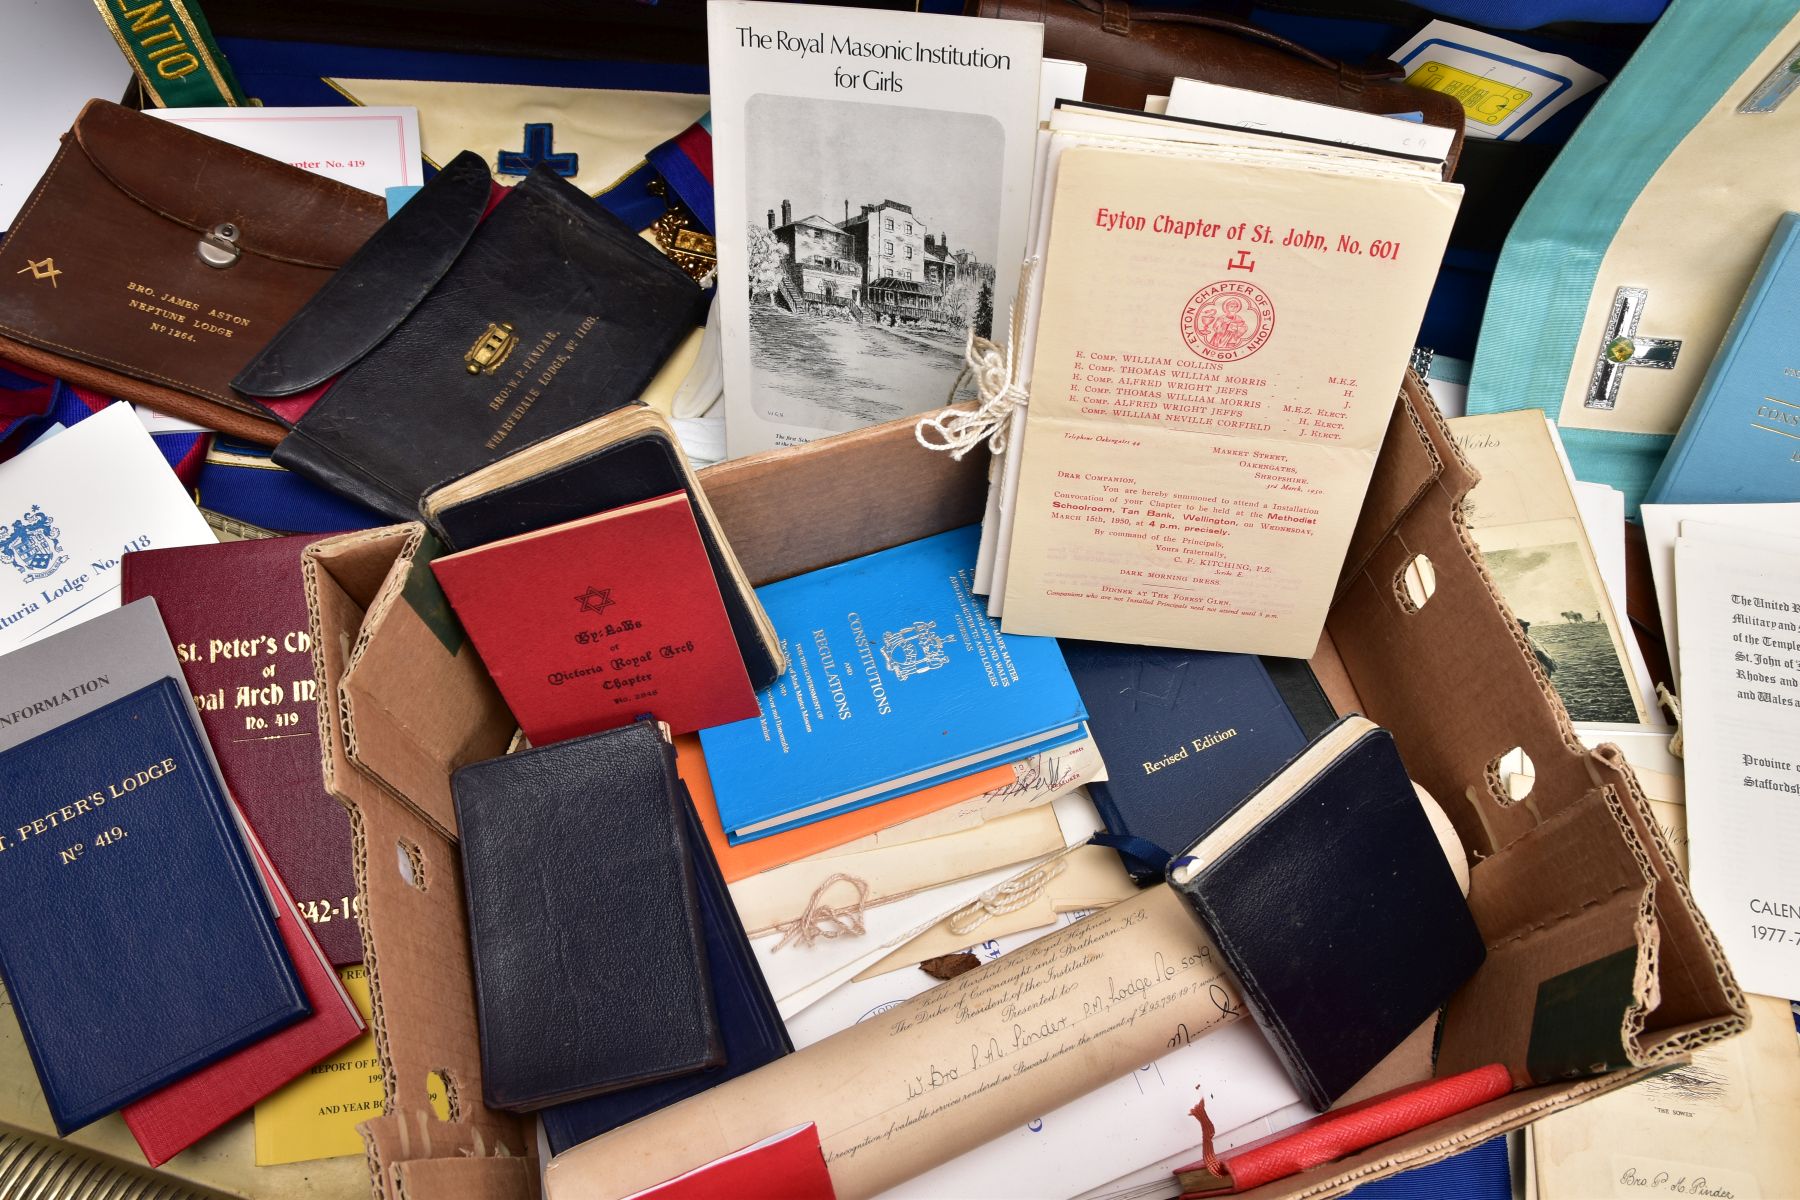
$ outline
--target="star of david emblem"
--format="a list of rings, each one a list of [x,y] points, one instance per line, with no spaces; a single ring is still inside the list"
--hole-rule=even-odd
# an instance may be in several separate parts
[[[27,265],[15,273],[23,274],[29,272],[35,281],[49,280],[54,288],[58,287],[56,279],[62,272],[54,264],[53,258],[48,257],[38,261],[28,261]]]
[[[599,615],[616,603],[611,596],[611,589],[600,589],[590,586],[585,593],[575,598],[581,610]]]

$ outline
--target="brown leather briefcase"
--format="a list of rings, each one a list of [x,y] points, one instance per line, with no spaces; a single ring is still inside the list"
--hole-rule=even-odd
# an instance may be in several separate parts
[[[1238,20],[1204,13],[1161,11],[1120,0],[969,0],[965,10],[972,15],[1042,22],[1045,28],[1044,55],[1087,63],[1085,100],[1141,111],[1148,95],[1167,95],[1174,77],[1191,78],[1373,113],[1423,113],[1425,122],[1456,131],[1448,160],[1452,167],[1462,147],[1464,112],[1453,97],[1403,84],[1396,64],[1384,61],[1363,68],[1325,57],[1283,37]]]
[[[88,102],[0,247],[0,357],[98,391],[264,444],[278,441],[284,430],[261,408],[233,394],[228,382],[385,219],[383,199],[106,101]]]

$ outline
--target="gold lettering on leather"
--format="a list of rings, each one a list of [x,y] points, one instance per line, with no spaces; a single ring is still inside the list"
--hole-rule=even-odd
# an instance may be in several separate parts
[[[51,810],[40,817],[16,827],[15,836],[19,843],[43,836],[59,826],[104,807],[109,800],[118,800],[141,787],[177,772],[179,765],[172,757],[165,757],[68,803]]]
[[[218,309],[202,302],[130,279],[125,285],[127,306],[149,315],[148,330],[179,341],[197,343],[205,339],[194,336],[198,333],[224,339],[234,339],[237,332],[252,323],[251,319]]]
[[[484,449],[494,450],[510,435],[564,368],[583,346],[586,335],[600,323],[597,316],[590,315],[582,318],[573,331],[550,330],[526,353],[506,382],[488,403],[490,411],[504,414],[500,424],[484,443]]]

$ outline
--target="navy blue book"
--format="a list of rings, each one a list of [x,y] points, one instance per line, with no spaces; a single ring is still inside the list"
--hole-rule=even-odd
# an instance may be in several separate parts
[[[1448,1000],[1483,964],[1486,947],[1437,834],[1411,782],[1391,734],[1358,715],[1336,723],[1254,792],[1232,815],[1170,863],[1169,881],[1207,931],[1239,983],[1246,1005],[1299,1090],[1320,1112],[1330,1107]]]
[[[1204,836],[1337,717],[1305,662],[1243,654],[1182,650],[1064,639],[1061,644],[1065,661],[1086,706],[1090,730],[1110,778],[1089,787],[1108,833],[1095,840],[1116,848],[1132,876],[1141,886],[1160,881],[1171,857]]]
[[[697,1073],[554,1106],[539,1112],[552,1152],[557,1153],[779,1059],[793,1050],[775,1002],[761,973],[706,836],[683,786],[686,836],[696,879],[714,1001],[726,1062]]]
[[[700,731],[724,830],[734,845],[1020,759],[1083,736],[1086,714],[1054,638],[1006,635],[971,589],[980,527],[968,526],[756,589],[790,663],[788,672],[757,694],[760,716]]]
[[[0,754],[0,977],[10,997],[57,1129],[65,1135],[281,1029],[311,1011],[275,928],[269,904],[178,681],[165,677]]]

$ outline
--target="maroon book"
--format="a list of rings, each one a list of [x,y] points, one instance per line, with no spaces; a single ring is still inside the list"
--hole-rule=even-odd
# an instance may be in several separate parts
[[[301,574],[301,554],[315,534],[128,553],[121,564],[124,601],[154,596],[226,782],[332,965],[362,962],[350,819],[344,807],[324,790],[308,615]]]

